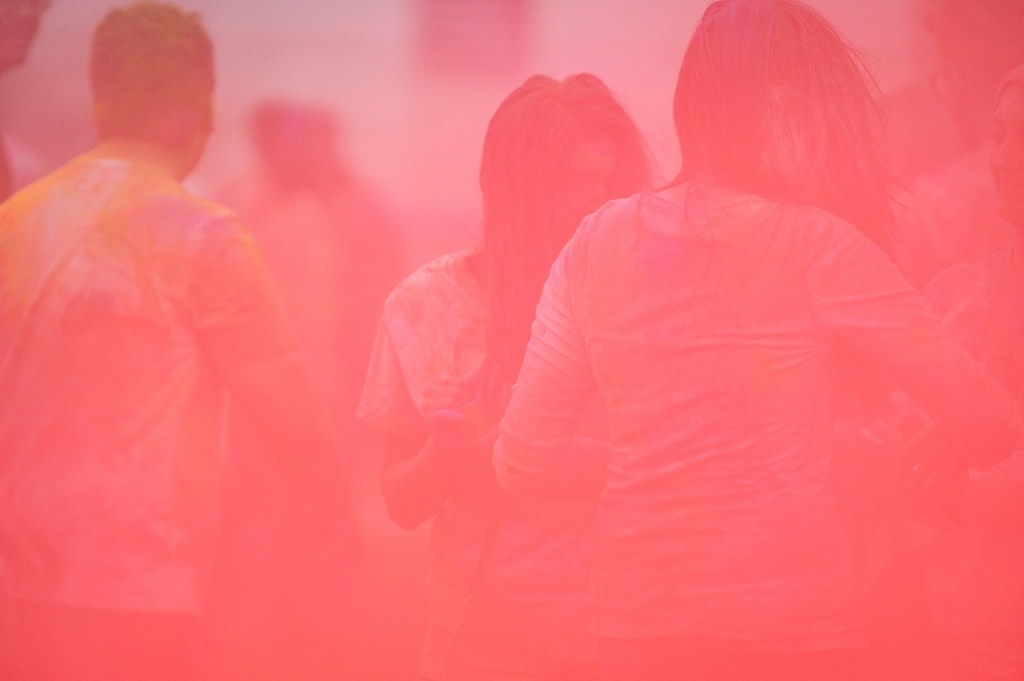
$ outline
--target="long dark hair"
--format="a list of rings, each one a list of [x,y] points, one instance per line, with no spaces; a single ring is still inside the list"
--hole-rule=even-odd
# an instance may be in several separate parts
[[[483,373],[483,391],[489,407],[501,411],[508,387],[513,383],[523,358],[537,302],[551,265],[584,216],[610,199],[632,195],[649,182],[649,163],[640,132],[626,112],[599,78],[586,73],[573,75],[560,82],[539,74],[528,79],[503,101],[492,118],[486,134],[479,180],[483,197],[483,241],[480,247],[489,307],[486,358]],[[588,181],[588,169],[580,165],[580,149],[589,144],[611,156],[611,176],[597,192],[580,190]]]
[[[800,203],[823,208],[856,225],[882,247],[887,249],[892,221],[888,174],[883,160],[882,113],[877,102],[877,88],[859,56],[820,13],[795,0],[717,0],[707,8],[686,51],[678,77],[674,103],[674,117],[682,155],[682,178],[701,178],[782,202]]]

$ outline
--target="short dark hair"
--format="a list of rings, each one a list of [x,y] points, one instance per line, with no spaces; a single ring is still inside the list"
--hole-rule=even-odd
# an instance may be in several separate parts
[[[887,242],[891,228],[887,171],[884,164],[883,119],[874,83],[859,56],[820,13],[795,0],[718,0],[709,6],[696,29],[683,60],[675,91],[674,116],[682,154],[682,177],[705,177],[775,201],[817,205],[856,225],[882,246]]]
[[[213,46],[197,14],[184,11],[172,5],[150,2],[141,2],[110,11],[96,28],[93,37],[90,65],[91,84],[96,111],[97,132],[100,138],[121,137],[167,143],[152,126],[154,116],[171,108],[185,117],[195,117],[194,124],[208,124],[209,107],[214,85]]]

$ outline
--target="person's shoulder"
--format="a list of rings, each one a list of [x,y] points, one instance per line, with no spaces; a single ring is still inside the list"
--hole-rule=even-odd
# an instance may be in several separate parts
[[[585,217],[574,232],[563,254],[563,258],[579,253],[595,250],[600,251],[608,249],[617,250],[622,247],[618,245],[624,239],[633,240],[637,226],[645,222],[641,217],[641,211],[645,210],[645,204],[651,201],[658,202],[656,195],[650,192],[643,192],[629,196],[610,200]]]
[[[246,243],[252,240],[248,231],[243,227],[234,211],[221,203],[193,194],[180,185],[170,185],[162,187],[154,187],[150,192],[138,196],[140,217],[166,238],[173,241],[181,241],[187,248],[205,251],[218,250],[231,244]]]
[[[195,194],[163,168],[138,160],[105,156],[94,151],[83,155],[54,174],[58,192],[69,191],[78,196],[80,204],[93,203],[93,209],[107,216],[125,220],[152,238],[156,244],[166,245],[177,243],[188,248],[215,248],[225,240],[234,240],[244,235],[232,210],[226,206]]]
[[[863,235],[862,231],[848,221],[823,208],[815,206],[792,203],[780,203],[765,201],[766,209],[774,213],[781,226],[786,229],[799,230],[815,236],[834,236],[850,234]]]
[[[422,309],[438,303],[443,305],[448,301],[458,298],[476,297],[479,293],[468,264],[472,250],[461,250],[442,255],[422,265],[406,276],[392,290],[385,301],[384,312],[385,316],[391,316],[410,309]]]
[[[183,192],[178,198],[183,216],[186,222],[205,232],[222,232],[227,235],[247,234],[234,210],[223,204],[185,192]]]
[[[73,181],[76,175],[81,174],[82,162],[80,158],[74,158],[46,174],[19,188],[6,200],[0,206],[0,210],[10,213],[23,211],[26,207],[44,204],[59,194],[68,195],[72,194],[72,189],[65,186],[69,181]]]
[[[858,226],[824,208],[800,204],[778,203],[773,205],[774,223],[778,234],[792,241],[795,253],[805,255],[813,261],[827,254],[836,255],[853,251],[881,251],[877,244]]]
[[[645,191],[625,197],[610,200],[584,218],[576,234],[613,230],[620,225],[636,222],[639,212],[644,206],[646,202],[656,202],[660,200],[657,194]]]
[[[460,250],[439,256],[418,267],[402,279],[392,292],[393,294],[404,295],[431,288],[441,283],[447,283],[455,279],[468,269],[467,261],[472,252],[468,250]]]

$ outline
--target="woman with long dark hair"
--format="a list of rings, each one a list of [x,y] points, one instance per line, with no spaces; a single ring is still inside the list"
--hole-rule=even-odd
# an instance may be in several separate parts
[[[648,180],[648,165],[639,130],[601,81],[590,74],[578,74],[559,82],[544,76],[531,77],[504,100],[489,123],[479,177],[483,198],[483,241],[477,249],[445,255],[414,272],[393,291],[386,304],[359,411],[360,417],[383,432],[389,441],[381,486],[392,520],[409,529],[433,519],[427,631],[421,649],[418,672],[424,679],[585,679],[593,675],[593,647],[584,616],[584,598],[589,567],[591,515],[608,447],[580,437],[564,473],[573,477],[575,490],[564,499],[522,500],[502,496],[489,460],[493,435],[524,352],[533,315],[549,267],[584,216],[612,198],[627,196],[641,189]]]
[[[675,117],[684,166],[677,182],[665,189],[611,202],[585,220],[553,266],[494,452],[498,476],[508,493],[537,494],[548,488],[547,474],[563,462],[585,405],[596,395],[607,410],[612,448],[599,505],[591,594],[602,676],[607,679],[850,680],[858,675],[864,642],[849,553],[830,479],[833,426],[865,367],[884,375],[918,400],[962,447],[952,454],[979,465],[1006,457],[1022,432],[1012,399],[957,343],[880,249],[888,237],[887,195],[876,135],[878,119],[870,80],[857,56],[819,13],[793,0],[720,0],[709,5],[685,53],[676,88]]]

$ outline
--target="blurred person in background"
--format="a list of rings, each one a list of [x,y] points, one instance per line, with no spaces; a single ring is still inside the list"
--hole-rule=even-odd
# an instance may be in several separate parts
[[[933,40],[939,63],[929,79],[933,94],[953,124],[952,137],[941,140],[930,139],[926,141],[956,155],[923,172],[907,184],[907,191],[897,194],[895,208],[898,222],[891,254],[911,282],[923,289],[933,276],[951,264],[976,258],[1014,238],[1014,229],[1000,216],[988,169],[990,150],[988,129],[996,92],[1005,75],[1024,59],[1024,3],[1019,0],[920,0],[925,28]],[[909,121],[903,127],[910,128],[926,123]]]
[[[49,4],[49,0],[0,0],[0,74],[22,64],[28,56],[29,49],[38,31],[42,15]],[[22,148],[18,141],[0,135],[0,202],[4,201],[15,190],[26,184],[27,176],[33,175],[33,169],[24,170],[23,165],[38,165],[30,152]]]
[[[318,385],[329,403],[343,433],[348,434],[359,426],[353,415],[357,403],[383,301],[395,281],[408,272],[404,247],[381,199],[369,185],[361,180],[345,159],[342,131],[335,113],[325,106],[269,99],[256,105],[250,118],[250,139],[260,167],[257,174],[229,184],[220,194],[222,201],[237,212],[260,244],[281,291],[283,301],[313,367]]]
[[[955,681],[1012,681],[1024,678],[1024,460],[1024,452],[1019,450],[1008,460],[983,471],[971,473],[964,492],[938,538],[928,569],[926,589],[937,638],[920,678]],[[991,162],[1000,213],[1017,231],[1016,238],[980,258],[955,265],[934,278],[926,291],[929,303],[943,316],[955,335],[1017,399],[1019,409],[1024,403],[1024,182],[1024,64],[1004,82],[997,101],[991,135]]]
[[[376,473],[380,460],[379,438],[354,415],[384,297],[406,271],[404,248],[380,200],[346,163],[337,115],[325,106],[268,99],[256,105],[250,117],[249,136],[259,164],[257,173],[229,184],[219,195],[253,234],[275,279],[317,389],[325,397],[345,446],[347,471],[365,495],[376,494]],[[333,678],[372,673],[377,661],[367,658],[371,651],[384,658],[386,638],[393,648],[399,633],[383,631],[370,620],[389,613],[367,612],[369,592],[355,592],[351,558],[315,541],[319,523],[302,487],[281,478],[279,456],[262,438],[260,427],[240,415],[232,423],[228,457],[222,550],[212,617],[218,622],[228,671],[245,662],[250,678]],[[381,570],[358,581],[361,587],[396,588],[395,584],[382,585]],[[395,613],[387,621],[401,629]],[[359,646],[350,645],[356,635],[364,638]],[[382,604],[373,590],[375,610]]]
[[[271,279],[252,240],[229,210],[190,195],[180,184],[199,160],[213,126],[214,49],[198,17],[170,5],[144,2],[108,12],[93,34],[90,68],[98,146],[17,194],[0,208],[0,430],[0,539],[15,616],[13,679],[191,679],[200,676],[198,641],[219,496],[224,414],[230,404],[253,415],[289,475],[299,481],[322,520],[324,540],[355,531],[336,433],[305,372]]]
[[[886,375],[937,415],[961,450],[936,452],[979,466],[1005,458],[1024,433],[1012,397],[967,355],[879,246],[887,245],[892,221],[878,134],[882,124],[870,80],[855,53],[821,14],[792,0],[721,0],[709,6],[695,31],[680,68],[673,104],[683,166],[678,181],[663,190],[609,203],[583,222],[553,266],[538,307],[532,335],[495,447],[496,471],[508,495],[540,495],[565,459],[582,414],[596,394],[607,409],[613,447],[598,510],[597,551],[590,581],[602,679],[811,681],[863,678],[865,636],[854,569],[832,478],[835,426],[866,370]],[[944,461],[929,457],[918,462],[916,485]]]
[[[48,3],[41,0],[1,0],[0,5],[0,75],[19,65],[25,60],[37,32],[42,14]],[[25,172],[22,166],[25,158],[31,158],[31,154],[26,153],[18,142],[0,131],[0,203],[6,200],[13,191],[24,184],[26,174],[33,175],[32,171]],[[11,625],[10,609],[3,583],[3,560],[0,554],[0,675],[4,668],[2,660],[11,658],[5,646],[12,638],[8,629]]]
[[[600,439],[579,439],[562,474],[574,483],[565,497],[523,501],[500,493],[489,459],[494,428],[502,413],[522,357],[537,300],[550,265],[583,217],[607,201],[635,193],[648,183],[648,164],[640,133],[632,120],[598,77],[579,73],[560,81],[533,75],[502,102],[488,125],[479,175],[484,210],[482,243],[475,249],[448,254],[420,268],[396,287],[386,301],[358,415],[385,435],[388,445],[380,484],[392,520],[409,529],[432,520],[432,552],[427,619],[418,665],[418,679],[476,681],[488,679],[580,680],[594,678],[594,650],[584,614],[594,496],[603,478],[608,446]]]

